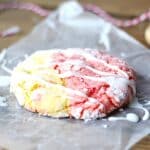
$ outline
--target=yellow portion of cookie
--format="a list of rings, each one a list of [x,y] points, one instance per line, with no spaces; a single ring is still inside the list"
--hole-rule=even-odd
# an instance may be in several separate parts
[[[39,83],[41,82],[34,80],[36,79],[31,80],[27,78],[27,80],[20,81],[18,84],[18,88],[20,88],[21,89],[24,96],[24,107],[34,112],[38,112],[41,114],[47,115],[55,117],[63,117],[68,116],[69,110],[69,100],[67,97],[67,95],[63,89],[58,85],[58,86],[54,84],[53,86],[53,84],[48,87],[42,83]]]
[[[54,70],[47,65],[48,63],[48,56],[42,56],[34,55],[22,63],[19,64],[14,70],[12,75],[12,79],[16,80],[15,87],[13,84],[13,91],[17,98],[18,99],[24,97],[23,102],[22,104],[25,108],[34,112],[39,112],[40,114],[47,115],[55,117],[64,117],[68,116],[69,112],[69,102],[70,102],[64,89],[62,88],[65,84],[65,83],[64,79],[59,78],[56,70]],[[20,96],[18,92],[20,89],[23,96]],[[18,79],[17,77],[18,74]]]

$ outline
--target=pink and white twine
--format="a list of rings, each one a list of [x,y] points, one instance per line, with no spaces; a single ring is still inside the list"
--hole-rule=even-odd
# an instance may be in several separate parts
[[[84,9],[87,11],[89,11],[95,14],[108,21],[117,26],[122,27],[127,27],[134,26],[146,20],[150,20],[150,10],[147,11],[143,13],[137,17],[134,18],[129,20],[123,20],[115,18],[111,16],[106,12],[100,8],[96,6],[91,4],[86,4],[88,5],[84,5]]]
[[[110,22],[115,25],[119,27],[129,27],[134,26],[138,24],[147,20],[150,20],[150,10],[147,11],[143,13],[137,17],[134,18],[129,20],[123,20],[115,18],[110,15],[102,9],[95,5],[91,4],[85,4],[87,5],[83,5],[84,10],[93,13],[107,21]],[[47,17],[50,12],[49,10],[42,8],[39,6],[35,4],[31,3],[27,3],[21,2],[23,3],[13,2],[10,2],[6,3],[0,3],[0,10],[11,9],[15,9],[26,10],[31,11],[39,15],[40,16]],[[0,32],[0,37],[4,37],[16,34],[20,30],[12,30],[13,28],[13,26],[11,30],[11,28],[6,30],[7,31]]]

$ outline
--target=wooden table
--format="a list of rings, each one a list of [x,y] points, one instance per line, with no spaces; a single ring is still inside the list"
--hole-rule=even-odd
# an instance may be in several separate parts
[[[10,10],[6,11],[0,11],[0,31],[5,29],[14,25],[20,26],[22,31],[18,34],[14,36],[5,38],[0,38],[0,50],[1,50],[8,47],[15,42],[19,40],[30,32],[35,25],[43,19],[43,18],[31,12],[15,10]],[[142,12],[148,9],[150,5],[147,5],[150,3],[149,0],[134,0],[130,1],[114,0],[98,0],[100,1],[94,0],[79,0],[83,3],[90,2],[90,3],[94,3],[106,10],[114,16],[124,19],[128,19],[136,16]],[[127,28],[123,28],[123,30],[124,30],[134,37],[146,46],[149,47],[146,43],[144,37],[144,33],[145,29],[149,23],[150,22],[145,22],[133,27]],[[43,7],[51,9],[55,8],[62,0],[57,0],[53,1],[49,0],[19,0],[17,1],[33,2],[38,4],[42,6]],[[150,148],[150,136],[148,136],[142,140],[133,147],[132,150],[149,150]],[[5,1],[12,1],[10,0],[5,0]],[[0,1],[0,2],[4,1],[4,0],[1,0]]]

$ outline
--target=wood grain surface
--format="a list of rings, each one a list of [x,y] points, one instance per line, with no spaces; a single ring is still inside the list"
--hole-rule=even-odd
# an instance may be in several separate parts
[[[10,27],[14,25],[21,27],[21,32],[18,34],[14,36],[5,38],[0,38],[0,50],[1,50],[8,47],[15,42],[21,39],[31,31],[34,26],[40,22],[43,18],[31,12],[16,10],[8,10],[6,11],[0,11],[0,31],[1,31]],[[82,4],[83,3],[87,3],[88,2],[96,4],[105,10],[111,13],[113,16],[118,17],[122,19],[128,19],[138,15],[146,10],[150,7],[150,0],[131,0],[133,1],[128,0],[124,1],[120,0],[80,0]],[[130,34],[132,36],[142,43],[146,46],[149,47],[146,43],[144,37],[144,32],[149,23],[148,21],[145,22],[140,24],[134,27],[126,28],[121,28]],[[18,0],[16,1],[27,2],[33,2],[38,4],[45,8],[51,9],[56,8],[56,6],[63,0]],[[140,142],[133,146],[132,150],[150,150],[150,136],[148,136],[141,140]],[[9,1],[13,1],[11,0],[0,0],[0,2]]]

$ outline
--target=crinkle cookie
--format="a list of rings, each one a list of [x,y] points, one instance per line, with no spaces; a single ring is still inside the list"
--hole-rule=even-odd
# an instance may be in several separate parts
[[[118,58],[111,56],[110,55],[95,49],[81,49],[75,48],[73,49],[66,49],[62,50],[58,49],[38,51],[33,54],[24,61],[18,64],[13,71],[11,81],[11,90],[16,97],[20,105],[30,111],[53,117],[72,117],[78,119],[94,119],[103,117],[115,110],[129,103],[133,98],[135,94],[135,75],[133,70],[123,61]]]

